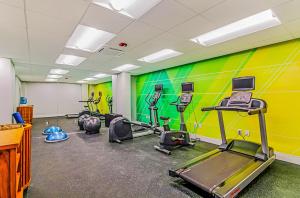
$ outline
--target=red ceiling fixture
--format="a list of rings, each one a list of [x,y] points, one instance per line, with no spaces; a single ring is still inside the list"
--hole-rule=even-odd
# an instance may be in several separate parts
[[[123,42],[122,42],[118,44],[120,45],[118,46],[123,47],[127,47],[127,43]]]

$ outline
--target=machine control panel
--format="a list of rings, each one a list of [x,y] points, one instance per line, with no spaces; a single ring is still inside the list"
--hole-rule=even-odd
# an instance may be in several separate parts
[[[252,98],[252,93],[250,92],[233,92],[230,98],[229,99],[227,107],[228,106],[235,106],[250,107]]]
[[[183,93],[180,98],[180,102],[183,103],[190,103],[192,100],[192,94],[187,93]]]

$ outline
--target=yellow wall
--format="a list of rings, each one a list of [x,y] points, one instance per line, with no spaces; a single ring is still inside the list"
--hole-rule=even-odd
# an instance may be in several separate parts
[[[189,132],[208,137],[220,139],[220,135],[217,114],[216,112],[200,112],[201,107],[217,105],[222,98],[230,96],[231,90],[231,81],[233,77],[246,76],[256,76],[256,89],[253,93],[253,97],[261,98],[267,101],[268,105],[268,111],[266,115],[267,129],[270,146],[274,147],[275,151],[300,156],[300,131],[299,129],[300,115],[300,39],[290,41],[281,43],[224,56],[150,73],[141,75],[137,77],[137,116],[139,120],[146,119],[147,110],[143,101],[147,91],[157,83],[162,83],[166,89],[161,99],[159,113],[161,115],[169,115],[173,118],[171,124],[177,128],[179,125],[179,114],[169,105],[169,101],[176,97],[180,90],[180,83],[186,81],[191,81],[195,83],[195,91],[192,104],[188,108],[185,115]],[[250,137],[246,140],[260,142],[258,120],[257,116],[253,116],[249,117],[242,113],[230,112],[224,112],[224,119],[228,138],[237,138],[237,129],[250,130]],[[194,122],[202,123],[202,128],[194,128]]]
[[[98,103],[98,107],[100,111],[100,113],[104,114],[109,113],[109,108],[106,99],[107,96],[112,96],[112,82],[104,82],[106,83],[102,83],[95,85],[89,85],[89,96],[93,90],[93,93],[94,91],[96,97],[98,96],[98,92],[101,91],[102,93],[102,98],[99,104]]]

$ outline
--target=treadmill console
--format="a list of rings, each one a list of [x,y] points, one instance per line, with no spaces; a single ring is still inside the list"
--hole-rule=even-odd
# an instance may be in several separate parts
[[[188,104],[189,103],[192,101],[192,94],[186,93],[182,93],[181,97],[180,98],[180,103]]]
[[[236,106],[245,107],[249,108],[251,105],[252,93],[250,92],[233,92],[228,101],[227,106]]]
[[[230,105],[231,104],[233,104],[244,103],[242,104],[248,103],[250,102],[252,97],[252,93],[250,92],[233,92],[229,100]]]

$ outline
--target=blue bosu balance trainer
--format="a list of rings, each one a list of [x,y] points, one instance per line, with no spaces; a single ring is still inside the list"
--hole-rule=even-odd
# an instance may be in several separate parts
[[[46,128],[45,128],[43,132],[41,133],[44,135],[48,135],[54,132],[59,132],[63,131],[60,127],[56,126],[51,126]]]
[[[59,131],[61,132],[54,132],[48,135],[47,136],[44,141],[48,143],[52,143],[56,142],[67,141],[65,140],[69,139],[69,135],[65,132],[63,131]]]
[[[59,127],[57,126],[52,126],[45,128],[42,134],[45,135],[47,135],[44,141],[48,143],[51,143],[64,141],[68,139],[69,139],[69,135]]]

